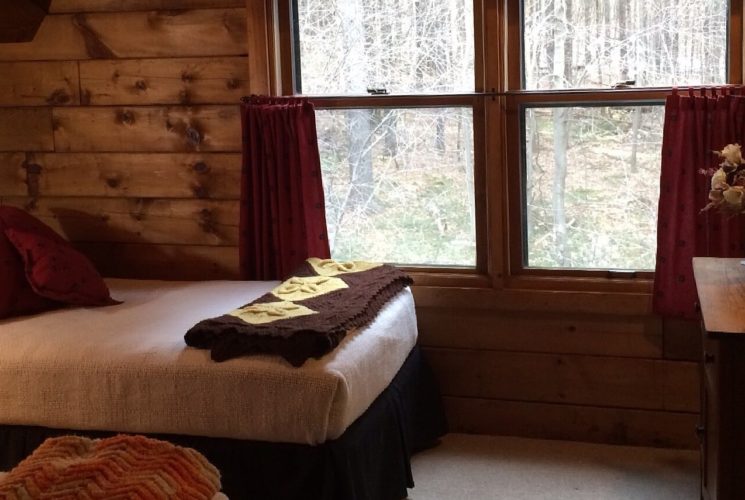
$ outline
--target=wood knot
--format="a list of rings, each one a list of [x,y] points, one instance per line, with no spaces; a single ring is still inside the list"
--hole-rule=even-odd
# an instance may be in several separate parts
[[[143,91],[147,89],[147,84],[144,80],[140,79],[135,82],[135,88],[141,91]]]
[[[42,168],[40,165],[32,163],[24,162],[23,167],[26,171],[28,175],[37,175],[41,174],[42,170]]]
[[[216,234],[217,232],[216,223],[214,219],[212,211],[207,208],[205,208],[200,211],[199,216],[199,223],[200,227],[205,233],[212,234]]]
[[[71,99],[68,93],[63,89],[55,89],[52,93],[46,100],[47,104],[52,105],[60,105],[67,104]]]
[[[209,172],[210,170],[209,166],[203,161],[198,161],[200,162],[195,163],[192,168],[196,172],[200,174],[205,174]]]
[[[114,83],[117,83],[121,75],[120,74],[118,70],[114,70],[114,71],[111,78]]]
[[[183,71],[181,75],[181,80],[186,83],[191,83],[195,80],[195,76],[187,71]]]
[[[117,110],[116,115],[116,121],[121,124],[132,125],[135,121],[135,117],[133,112],[128,110]]]
[[[121,182],[121,179],[117,176],[109,176],[111,177],[107,177],[105,181],[108,187],[112,188],[116,188],[120,186]]]
[[[40,183],[39,181],[42,170],[41,166],[33,162],[34,158],[32,154],[27,153],[21,168],[25,168],[26,176],[25,182],[27,187],[27,192],[30,197],[35,198],[39,196],[40,188]]]
[[[192,127],[187,127],[185,134],[188,143],[194,147],[196,147],[200,145],[202,141],[202,136],[200,132],[196,128]]]
[[[196,184],[192,186],[192,191],[195,197],[201,199],[205,199],[209,197],[209,195],[208,191],[205,187],[200,184]]]
[[[231,78],[227,80],[226,85],[228,89],[234,90],[240,87],[240,80],[237,78]]]

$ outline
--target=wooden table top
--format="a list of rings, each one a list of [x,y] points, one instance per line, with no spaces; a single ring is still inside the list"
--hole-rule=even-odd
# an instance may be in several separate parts
[[[741,264],[742,258],[723,258],[695,257],[693,261],[694,275],[705,329],[710,334],[714,334],[745,337],[745,265]]]

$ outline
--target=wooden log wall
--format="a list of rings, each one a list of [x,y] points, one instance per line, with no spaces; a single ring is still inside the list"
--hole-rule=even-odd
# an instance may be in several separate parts
[[[698,359],[700,355],[699,331],[697,324],[662,320],[648,315],[619,315],[601,308],[597,313],[575,312],[545,312],[526,304],[523,309],[418,307],[420,340],[440,382],[451,427],[464,432],[692,449],[698,445],[695,433],[699,406]]]
[[[237,278],[237,235],[240,157],[238,98],[261,89],[249,89],[249,48],[262,46],[248,31],[244,0],[54,0],[34,42],[23,44],[0,44],[0,204],[24,207],[65,235],[92,258],[102,272],[110,276],[175,279]],[[694,447],[698,405],[698,332],[695,325],[661,322],[638,305],[646,299],[633,296],[576,295],[535,291],[416,286],[421,341],[440,381],[452,430],[457,431],[675,447]]]
[[[114,276],[176,278],[234,278],[237,274],[237,219],[241,144],[238,99],[249,92],[248,83],[246,8],[244,0],[55,0],[32,43],[0,44],[0,204],[24,207],[56,229],[89,254],[104,273]]]

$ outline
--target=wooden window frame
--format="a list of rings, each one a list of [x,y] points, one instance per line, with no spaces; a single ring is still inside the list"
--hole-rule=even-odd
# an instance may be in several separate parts
[[[506,4],[507,51],[504,113],[502,117],[505,124],[504,148],[506,162],[505,169],[507,177],[506,205],[507,235],[504,250],[507,260],[506,280],[507,286],[517,288],[567,290],[598,290],[614,292],[651,292],[654,272],[644,270],[562,269],[529,267],[523,262],[527,244],[524,237],[523,185],[523,155],[522,116],[525,108],[530,106],[583,105],[663,105],[673,87],[618,89],[592,89],[522,90],[522,18],[519,0],[504,0]],[[729,0],[728,59],[728,84],[741,85],[743,81],[743,2],[739,0]]]
[[[535,300],[544,303],[543,293],[571,293],[565,297],[550,295],[563,303],[575,296],[582,301],[602,299],[592,310],[602,305],[616,312],[626,307],[641,312],[651,289],[653,273],[637,273],[632,277],[600,271],[526,269],[522,263],[523,248],[522,233],[520,128],[514,125],[521,106],[528,103],[555,103],[559,94],[566,95],[570,102],[605,100],[612,102],[645,101],[660,102],[669,94],[671,88],[610,90],[521,91],[521,35],[520,0],[474,0],[475,84],[473,93],[442,95],[406,95],[309,97],[318,108],[365,107],[373,103],[381,107],[472,105],[474,121],[474,170],[477,262],[475,269],[410,266],[406,268],[414,276],[421,295],[429,305],[462,303],[475,307],[490,307],[503,301],[507,304],[519,297],[518,303],[537,293]],[[292,49],[291,0],[247,0],[249,69],[250,90],[254,93],[273,95],[294,95]],[[743,80],[743,4],[737,0],[730,0],[729,47],[729,82],[739,85]],[[466,289],[483,289],[471,299]],[[544,307],[537,304],[525,307]]]
[[[483,94],[486,83],[484,76],[484,56],[483,25],[485,0],[474,0],[474,39],[475,59],[474,92],[445,94],[357,95],[325,96],[305,95],[317,109],[397,108],[424,108],[465,107],[473,110],[474,181],[476,262],[474,267],[460,267],[412,265],[402,267],[413,274],[417,283],[422,285],[491,288],[489,244],[488,231],[486,161],[487,111]],[[269,87],[274,93],[284,95],[298,95],[295,89],[293,27],[291,0],[265,0],[265,11],[272,12],[274,31],[277,35],[273,57],[275,63],[274,84]]]

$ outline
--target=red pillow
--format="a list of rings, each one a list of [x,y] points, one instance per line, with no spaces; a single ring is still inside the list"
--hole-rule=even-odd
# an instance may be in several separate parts
[[[0,319],[9,317],[36,313],[57,307],[59,304],[36,294],[27,282],[24,271],[24,264],[14,247],[4,234],[2,222],[0,220]]]
[[[36,234],[40,234],[56,241],[66,243],[66,240],[45,224],[30,214],[16,207],[2,206],[0,209],[0,226],[3,230],[12,228],[13,229],[25,231]]]
[[[89,260],[64,240],[57,240],[44,235],[16,229],[7,228],[5,234],[20,254],[25,264],[26,277],[33,290],[41,296],[69,304],[81,306],[95,306],[110,305],[119,303],[111,298],[108,288],[99,274]]]
[[[39,220],[22,210],[11,207],[0,207],[0,226],[4,227],[4,233],[25,264],[25,276],[33,291],[42,297],[73,305],[88,306],[108,305],[120,303],[111,299],[107,286],[91,262],[82,254],[76,250],[63,238]]]

